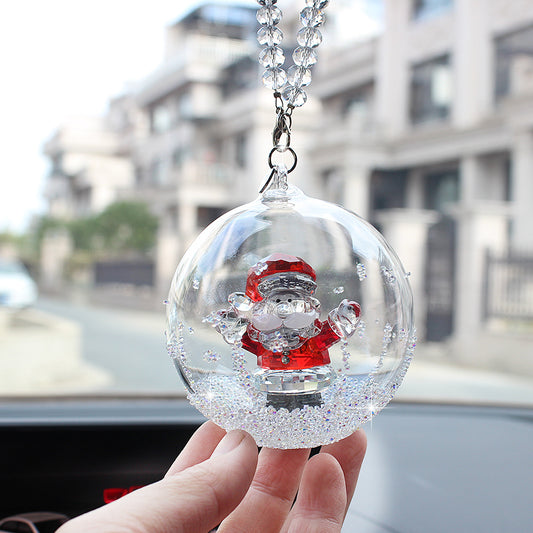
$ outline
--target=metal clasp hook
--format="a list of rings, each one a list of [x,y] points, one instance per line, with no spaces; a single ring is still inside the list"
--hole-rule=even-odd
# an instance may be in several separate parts
[[[277,117],[276,124],[273,131],[273,145],[276,150],[281,151],[286,151],[290,146],[291,138],[292,116],[286,111],[281,108],[278,112]],[[286,136],[285,142],[282,143],[281,141],[284,135]]]
[[[297,157],[295,152],[290,146],[291,141],[292,113],[295,107],[289,104],[285,109],[280,92],[274,92],[276,115],[276,123],[272,134],[273,148],[269,154],[268,159],[269,166],[272,170],[266,182],[261,189],[259,193],[263,193],[268,187],[280,169],[284,168],[285,175],[291,172],[295,169],[297,162]],[[283,153],[288,151],[293,158],[293,164],[287,169],[281,164],[276,164],[271,160],[275,152]]]

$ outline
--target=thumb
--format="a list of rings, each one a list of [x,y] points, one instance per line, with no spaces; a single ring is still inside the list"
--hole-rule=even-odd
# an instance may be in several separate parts
[[[248,490],[254,475],[257,463],[257,448],[253,438],[243,431],[237,430],[228,433],[220,442],[210,458],[175,475],[168,475],[161,481],[137,490],[114,502],[68,522],[57,531],[61,533],[112,533],[126,532],[145,533],[196,533],[207,532],[218,525],[240,502]]]

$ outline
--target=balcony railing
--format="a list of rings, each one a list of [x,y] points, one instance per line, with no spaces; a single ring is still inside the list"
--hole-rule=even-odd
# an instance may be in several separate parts
[[[485,318],[497,318],[527,320],[533,320],[533,254],[510,254],[506,256],[497,256],[487,253],[485,261],[485,299],[484,312]]]

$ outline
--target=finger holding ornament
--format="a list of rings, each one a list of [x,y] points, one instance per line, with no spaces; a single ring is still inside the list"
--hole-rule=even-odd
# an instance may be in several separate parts
[[[217,531],[221,533],[228,532],[234,533],[239,532],[261,531],[261,533],[279,533],[283,526],[293,504],[300,485],[301,478],[310,453],[310,449],[284,450],[265,448],[260,451],[256,472],[249,490],[241,503],[223,522]]]
[[[184,533],[195,533],[201,531],[209,531],[216,526],[232,511],[236,508],[246,494],[254,475],[257,463],[257,449],[252,438],[245,431],[236,430],[227,433],[219,442],[209,458],[175,473],[168,475],[162,480],[134,491],[111,503],[69,521],[60,528],[61,533],[115,533],[119,531],[135,531],[139,533],[166,533],[177,531]],[[198,435],[196,441],[211,434],[215,428],[206,426]]]
[[[174,475],[209,458],[219,443],[226,434],[226,431],[221,428],[211,421],[207,421],[198,428],[170,467],[165,476]]]
[[[346,485],[343,471],[335,456],[328,454],[318,454],[309,460],[304,470],[297,499],[280,533],[340,533],[344,519],[347,502]]]
[[[366,451],[367,445],[367,439],[363,430],[359,429],[350,436],[332,444],[322,446],[320,454],[330,454],[335,457],[343,470],[345,481],[347,500],[345,512],[347,512],[355,490],[359,474]]]

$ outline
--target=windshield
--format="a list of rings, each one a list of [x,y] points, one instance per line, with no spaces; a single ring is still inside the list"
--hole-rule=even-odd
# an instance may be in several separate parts
[[[22,3],[12,5],[12,25],[0,34],[2,62],[11,82],[6,99],[10,104],[2,119],[4,176],[0,198],[0,391],[3,398],[49,396],[184,396],[187,391],[167,353],[165,336],[168,293],[175,268],[188,247],[209,224],[233,208],[254,200],[269,174],[268,164],[275,114],[271,91],[261,84],[262,67],[258,66],[256,3],[152,3],[150,13],[126,1],[80,7],[54,0],[37,5],[29,22]],[[371,222],[384,235],[400,257],[413,290],[417,343],[414,360],[395,399],[437,402],[533,405],[533,198],[530,186],[533,160],[533,9],[506,2],[479,3],[472,10],[458,9],[453,1],[414,1],[408,13],[377,0],[347,2],[331,2],[306,105],[294,110],[292,135],[299,165],[289,179],[311,196],[342,205]],[[297,32],[283,30],[288,67]],[[310,328],[313,320],[301,313],[292,321]],[[22,27],[33,33],[30,44],[22,42]],[[298,22],[287,13],[287,29]],[[330,309],[316,311],[324,321]],[[338,302],[345,287],[338,283]]]

